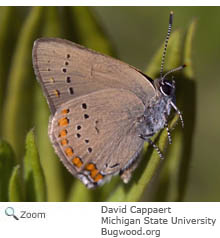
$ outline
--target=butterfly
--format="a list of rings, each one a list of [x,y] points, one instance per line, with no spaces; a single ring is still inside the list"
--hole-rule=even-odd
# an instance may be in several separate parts
[[[66,40],[57,38],[42,38],[35,40],[33,48],[33,65],[36,76],[41,86],[50,108],[51,114],[49,125],[49,136],[57,154],[65,166],[74,176],[78,178],[89,188],[93,188],[103,184],[107,180],[118,173],[126,184],[130,180],[132,172],[138,165],[138,156],[145,141],[151,144],[157,151],[160,157],[164,158],[159,149],[150,139],[154,134],[163,128],[167,128],[169,141],[171,141],[168,125],[168,117],[173,107],[178,114],[183,124],[182,114],[175,104],[175,81],[165,79],[169,74],[186,67],[184,65],[174,69],[163,75],[163,68],[166,50],[171,30],[174,13],[170,12],[169,25],[162,58],[160,78],[153,80],[139,70],[123,62]]]

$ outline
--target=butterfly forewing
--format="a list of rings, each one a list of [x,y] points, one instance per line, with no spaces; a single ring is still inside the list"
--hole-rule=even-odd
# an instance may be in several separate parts
[[[155,94],[155,90],[150,81],[138,71],[131,66],[118,60],[109,57],[83,47],[77,44],[65,40],[53,38],[43,38],[36,41],[35,42],[33,50],[33,63],[36,75],[43,89],[53,115],[57,108],[62,104],[74,98],[104,89],[113,88],[120,88],[129,90],[135,94],[145,103]]]

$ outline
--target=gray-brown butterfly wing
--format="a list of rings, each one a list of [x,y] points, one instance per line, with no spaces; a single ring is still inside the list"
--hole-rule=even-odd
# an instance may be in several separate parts
[[[143,75],[131,66],[120,61],[88,49],[69,41],[55,38],[42,38],[35,41],[33,49],[33,64],[36,75],[43,89],[50,107],[52,114],[54,114],[56,110],[61,104],[79,96],[88,94],[100,90],[110,88],[120,88],[128,90],[134,93],[145,103],[155,95],[155,90],[149,80]]]
[[[143,145],[143,141],[138,134],[138,123],[139,117],[143,115],[145,107],[141,100],[134,94],[129,91],[121,89],[108,89],[102,90],[70,100],[62,104],[57,110],[50,124],[49,133],[55,149],[64,164],[71,173],[82,180],[85,185],[90,188],[103,183],[106,178],[119,172],[128,167],[137,156]]]

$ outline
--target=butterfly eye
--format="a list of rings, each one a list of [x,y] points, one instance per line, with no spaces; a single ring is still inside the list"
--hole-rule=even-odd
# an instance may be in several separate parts
[[[161,93],[166,96],[169,96],[173,94],[175,89],[175,84],[171,82],[167,81],[165,81],[161,84],[160,89]]]

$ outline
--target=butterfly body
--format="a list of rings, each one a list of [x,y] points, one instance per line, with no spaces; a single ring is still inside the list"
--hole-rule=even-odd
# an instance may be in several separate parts
[[[168,122],[168,117],[170,114],[172,106],[171,107],[170,101],[172,101],[176,98],[174,93],[173,95],[169,96],[160,95],[159,98],[157,95],[156,99],[154,98],[148,103],[143,115],[140,121],[140,126],[139,124],[140,130],[140,135],[145,138],[149,138],[166,126],[167,120]]]

